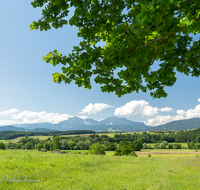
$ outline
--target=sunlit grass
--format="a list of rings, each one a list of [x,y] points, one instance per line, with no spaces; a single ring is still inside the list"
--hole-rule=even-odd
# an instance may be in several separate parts
[[[54,136],[28,136],[28,138],[38,139],[37,138],[40,140],[44,140],[48,138],[52,138]],[[17,143],[18,142],[23,138],[25,138],[25,136],[21,137],[19,137],[12,139],[4,141],[3,139],[4,144],[5,143],[9,142],[10,141],[13,143]]]
[[[113,152],[106,152],[107,155],[103,156],[97,156],[78,154],[55,154],[48,152],[41,152],[34,150],[0,150],[0,189],[65,189],[69,190],[96,189],[120,190],[125,189],[129,190],[136,189],[163,189],[167,190],[176,189],[188,189],[200,189],[200,158],[192,154],[188,155],[176,154],[154,155],[150,158],[146,155],[142,155],[137,157],[125,156],[117,157],[112,155]],[[39,180],[39,182],[29,182],[23,181],[26,175],[28,180]],[[5,181],[7,175],[10,182]],[[19,182],[13,181],[19,179]]]

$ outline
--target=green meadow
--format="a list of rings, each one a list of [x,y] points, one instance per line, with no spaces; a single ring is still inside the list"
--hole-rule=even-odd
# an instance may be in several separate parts
[[[188,189],[200,189],[200,155],[196,154],[157,154],[147,158],[147,155],[138,155],[138,157],[124,156],[118,157],[112,156],[114,152],[106,152],[106,156],[90,155],[84,155],[84,151],[68,151],[67,154],[57,154],[49,152],[41,152],[34,150],[8,150],[0,150],[0,189],[4,190],[11,189],[24,189],[31,190],[40,189],[53,190],[57,189],[68,190],[99,190],[105,189],[112,190],[153,189],[179,190]]]
[[[19,141],[23,138],[25,137],[24,136],[20,137],[19,137],[12,139],[4,141],[6,140],[0,140],[0,142],[3,141],[1,142],[6,143],[10,141],[13,143],[17,143]],[[29,138],[37,139],[38,138],[40,140],[44,140],[48,138],[52,138],[54,136],[29,136]]]

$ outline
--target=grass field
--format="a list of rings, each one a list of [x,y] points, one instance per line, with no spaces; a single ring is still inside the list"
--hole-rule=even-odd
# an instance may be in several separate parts
[[[23,138],[25,137],[19,137],[12,139],[8,140],[4,141],[6,140],[0,140],[1,141],[4,143],[8,143],[6,142],[12,141],[12,143],[16,143]],[[52,136],[27,136],[30,138],[37,139],[38,138],[40,140],[44,140],[48,138],[52,138]]]
[[[107,189],[110,190],[119,190],[148,189],[152,190],[159,189],[172,190],[195,189],[200,189],[200,157],[198,157],[194,154],[156,154],[151,157],[147,157],[147,155],[140,155],[136,157],[123,156],[119,157],[112,156],[113,152],[109,155],[103,156],[97,156],[78,154],[55,154],[48,152],[41,152],[34,150],[0,150],[0,190],[15,189],[42,189],[49,190],[53,189],[72,190],[97,190]]]

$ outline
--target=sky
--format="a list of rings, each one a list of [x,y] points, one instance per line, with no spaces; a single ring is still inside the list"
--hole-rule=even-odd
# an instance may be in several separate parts
[[[193,77],[178,73],[176,82],[174,86],[165,88],[168,94],[167,98],[153,99],[148,92],[133,93],[125,95],[119,98],[113,93],[104,93],[100,91],[100,85],[92,83],[93,88],[90,90],[78,87],[73,83],[69,84],[57,84],[52,81],[52,73],[61,71],[59,66],[55,67],[46,63],[42,59],[47,53],[56,49],[63,54],[70,54],[73,46],[78,45],[80,40],[77,36],[77,27],[66,26],[60,29],[52,29],[48,31],[31,31],[29,26],[33,21],[37,21],[41,15],[41,8],[34,9],[31,5],[31,0],[22,1],[10,0],[1,0],[0,3],[0,126],[16,124],[42,123],[44,122],[57,123],[75,116],[82,118],[92,118],[96,120],[101,120],[110,117],[119,117],[126,118],[130,120],[143,122],[147,125],[154,126],[162,124],[176,120],[200,117],[200,78]],[[194,40],[199,40],[200,36],[196,35]]]

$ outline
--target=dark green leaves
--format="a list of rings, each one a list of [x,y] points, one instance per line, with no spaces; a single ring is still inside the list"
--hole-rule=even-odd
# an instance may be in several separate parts
[[[150,94],[155,98],[166,97],[165,86],[173,86],[176,80],[175,73],[176,70],[187,75],[200,76],[199,63],[199,52],[200,46],[198,41],[193,43],[189,33],[198,34],[200,30],[200,14],[198,1],[170,0],[163,1],[145,0],[138,1],[118,0],[89,0],[85,1],[79,0],[35,0],[31,3],[33,7],[43,7],[41,20],[34,22],[30,25],[31,30],[37,29],[44,30],[48,30],[52,27],[59,28],[67,24],[76,26],[79,30],[78,36],[84,40],[78,45],[73,47],[72,53],[67,56],[64,56],[56,50],[48,54],[43,58],[46,62],[54,65],[63,64],[62,73],[53,73],[53,81],[59,83],[63,81],[68,84],[73,81],[80,87],[92,89],[90,80],[93,75],[95,82],[101,84],[101,90],[104,92],[115,92],[118,97],[128,93],[151,90]],[[160,68],[156,71],[151,71],[151,67],[157,60],[161,61]],[[70,6],[75,8],[74,14],[69,20],[68,15]],[[105,42],[104,48],[96,45],[101,41]]]

